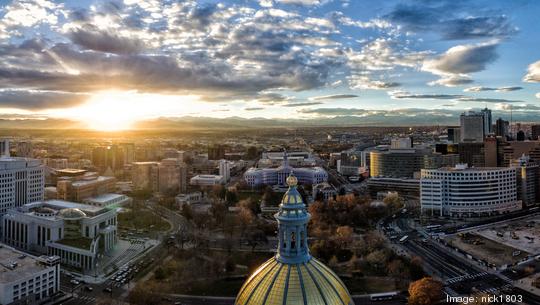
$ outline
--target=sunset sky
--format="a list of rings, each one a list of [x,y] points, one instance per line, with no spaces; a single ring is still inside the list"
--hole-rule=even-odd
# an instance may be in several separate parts
[[[506,1],[413,1],[296,0],[224,1],[160,1],[156,0],[92,1],[34,1],[1,1],[0,41],[0,118],[65,118],[83,121],[93,128],[122,129],[139,120],[158,117],[203,116],[207,117],[324,118],[340,116],[381,117],[409,116],[411,124],[442,116],[455,116],[464,110],[488,106],[504,117],[512,106],[515,120],[540,121],[540,25],[538,18],[540,2],[520,0]]]

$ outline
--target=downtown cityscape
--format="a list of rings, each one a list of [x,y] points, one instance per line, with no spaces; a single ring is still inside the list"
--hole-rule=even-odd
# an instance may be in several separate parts
[[[435,0],[229,0],[8,0],[0,2],[0,305],[38,304],[45,305],[325,305],[540,304],[540,108],[539,1]]]

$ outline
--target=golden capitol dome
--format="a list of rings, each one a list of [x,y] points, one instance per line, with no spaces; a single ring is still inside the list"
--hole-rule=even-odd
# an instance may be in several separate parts
[[[261,266],[249,277],[240,290],[234,305],[355,305],[345,285],[333,271],[310,255],[307,240],[307,225],[310,216],[300,194],[296,188],[297,182],[296,177],[291,175],[287,180],[289,188],[282,200],[279,211],[275,216],[278,222],[279,232],[279,242],[277,254]]]

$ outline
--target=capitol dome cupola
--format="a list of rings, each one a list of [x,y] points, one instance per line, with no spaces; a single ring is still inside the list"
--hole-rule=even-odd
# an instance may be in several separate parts
[[[278,223],[279,244],[277,253],[254,272],[246,281],[240,290],[234,305],[268,305],[272,304],[289,305],[355,305],[345,285],[333,271],[310,255],[308,246],[307,225],[310,217],[303,200],[297,189],[297,178],[292,174],[286,179],[289,189],[284,195],[278,211],[275,216]]]

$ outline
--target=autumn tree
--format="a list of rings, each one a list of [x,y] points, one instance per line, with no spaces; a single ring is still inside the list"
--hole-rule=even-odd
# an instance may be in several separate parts
[[[137,284],[130,292],[128,298],[130,304],[135,305],[157,305],[161,304],[161,298],[159,294],[160,289],[158,284],[154,281],[146,281],[142,284]]]
[[[191,207],[191,205],[187,204],[183,204],[181,210],[180,214],[183,216],[188,220],[192,220],[193,218],[193,211]]]
[[[408,305],[430,305],[435,304],[441,299],[443,286],[441,282],[434,279],[430,277],[425,277],[420,280],[414,282],[409,285],[409,298]]]
[[[245,207],[241,207],[237,215],[239,224],[240,225],[241,235],[243,236],[247,228],[251,225],[252,225],[255,220],[255,216],[251,210]]]

